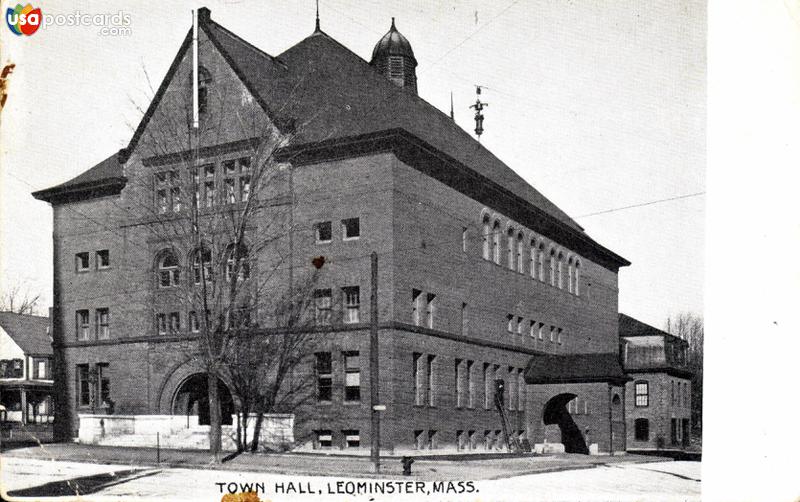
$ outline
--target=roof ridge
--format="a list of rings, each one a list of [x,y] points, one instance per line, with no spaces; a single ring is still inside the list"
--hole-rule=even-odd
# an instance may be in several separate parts
[[[275,56],[273,56],[244,39],[232,31],[226,28],[219,23],[209,18],[203,24],[212,24],[221,30],[227,35],[235,39],[243,44],[250,49],[251,49],[263,56],[266,56],[274,62],[280,64],[285,70],[287,67],[286,63]]]

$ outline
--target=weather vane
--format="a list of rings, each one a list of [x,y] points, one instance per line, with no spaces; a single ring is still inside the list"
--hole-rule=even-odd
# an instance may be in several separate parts
[[[476,84],[476,95],[477,95],[475,104],[471,105],[470,108],[475,108],[475,124],[476,122],[475,132],[479,139],[484,130],[483,123],[484,117],[482,113],[483,108],[488,106],[488,103],[481,102],[480,98],[482,86]]]

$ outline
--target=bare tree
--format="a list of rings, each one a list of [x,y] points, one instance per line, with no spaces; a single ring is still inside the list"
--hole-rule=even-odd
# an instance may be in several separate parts
[[[703,359],[704,325],[702,316],[687,312],[669,317],[665,323],[665,330],[669,333],[688,341],[687,367],[692,373],[691,384],[691,409],[693,429],[698,436],[702,438],[702,413],[703,391]]]
[[[37,315],[40,313],[39,303],[41,299],[41,294],[32,294],[27,287],[23,290],[22,284],[15,284],[0,294],[0,311],[14,312],[18,314]]]

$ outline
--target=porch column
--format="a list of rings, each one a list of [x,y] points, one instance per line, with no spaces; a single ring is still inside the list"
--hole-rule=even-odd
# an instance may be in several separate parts
[[[21,421],[23,424],[27,424],[27,418],[28,413],[27,406],[27,394],[25,389],[21,387],[20,392],[20,401],[22,413],[21,416]]]

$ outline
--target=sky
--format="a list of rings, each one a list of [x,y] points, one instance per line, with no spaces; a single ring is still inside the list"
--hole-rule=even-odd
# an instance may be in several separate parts
[[[470,132],[475,126],[469,106],[475,99],[475,84],[484,86],[482,100],[488,103],[481,143],[576,220],[596,240],[633,263],[619,272],[619,310],[661,328],[667,316],[686,311],[703,313],[706,132],[706,7],[704,1],[634,1],[510,0],[494,2],[471,0],[428,2],[320,0],[321,29],[365,59],[396,17],[396,28],[410,40],[419,64],[417,73],[420,96],[448,114],[452,91],[457,123]],[[131,21],[128,35],[107,35],[100,26],[46,26],[30,37],[18,37],[2,26],[2,63],[15,62],[0,126],[0,287],[7,289],[14,284],[43,295],[45,308],[52,300],[52,213],[48,204],[31,198],[30,192],[52,186],[74,177],[125,145],[191,25],[191,10],[204,5],[211,9],[211,18],[274,56],[311,34],[314,27],[314,0],[295,2],[218,0],[170,2],[168,10],[161,1],[107,1],[35,2],[44,14],[126,14]]]

